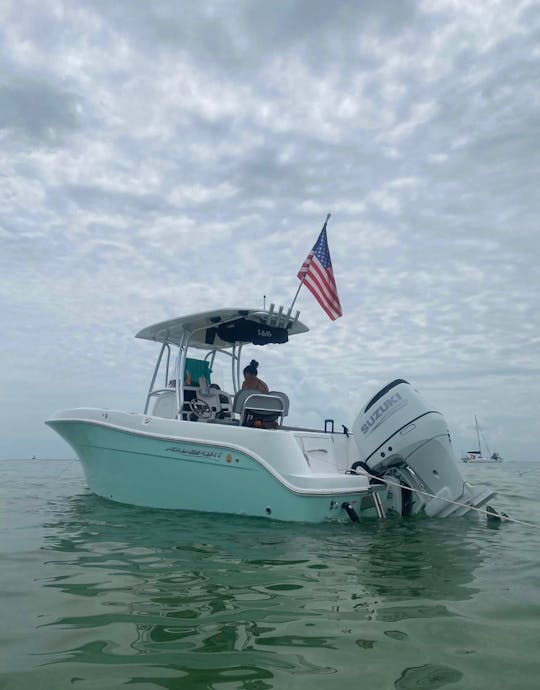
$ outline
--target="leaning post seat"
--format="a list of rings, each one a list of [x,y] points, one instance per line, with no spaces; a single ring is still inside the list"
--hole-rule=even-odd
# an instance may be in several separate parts
[[[251,389],[245,389],[238,392],[235,397],[232,411],[240,416],[240,425],[249,426],[254,426],[256,420],[261,420],[263,428],[266,423],[276,423],[276,425],[281,426],[283,419],[288,413],[288,397],[283,393],[278,392],[266,393],[261,393]]]
[[[283,392],[277,391],[269,391],[269,395],[278,397],[282,400],[283,404],[283,417],[287,416],[289,411],[289,399],[287,395]]]

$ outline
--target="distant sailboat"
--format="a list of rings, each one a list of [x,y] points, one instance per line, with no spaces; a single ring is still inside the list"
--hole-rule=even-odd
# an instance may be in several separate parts
[[[480,431],[477,417],[475,416],[476,431],[477,435],[478,450],[469,451],[461,458],[464,463],[503,463],[503,458],[496,452],[491,454],[484,437],[484,444],[486,451],[485,455],[482,454],[482,447]]]

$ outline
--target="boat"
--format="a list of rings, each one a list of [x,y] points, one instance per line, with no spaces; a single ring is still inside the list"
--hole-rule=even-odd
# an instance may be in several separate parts
[[[503,458],[499,453],[495,452],[491,453],[484,438],[485,454],[483,454],[482,447],[480,427],[476,415],[475,420],[478,450],[469,451],[461,457],[462,462],[471,464],[486,463],[503,463]]]
[[[76,408],[56,412],[45,422],[73,448],[83,467],[88,489],[104,499],[140,506],[250,516],[290,522],[360,521],[366,518],[383,518],[390,515],[440,517],[463,515],[477,509],[495,494],[489,487],[466,483],[457,464],[445,418],[405,379],[395,379],[376,392],[359,410],[351,430],[328,417],[319,428],[289,424],[289,393],[275,390],[267,393],[241,388],[242,356],[244,346],[283,347],[292,337],[305,336],[310,330],[295,313],[272,304],[267,308],[222,308],[179,317],[142,328],[135,337],[157,343],[157,356],[142,412],[130,412],[105,408]],[[220,365],[227,374],[227,383],[214,381]]]

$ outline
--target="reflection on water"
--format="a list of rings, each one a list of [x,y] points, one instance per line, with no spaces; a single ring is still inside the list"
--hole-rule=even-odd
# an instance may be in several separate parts
[[[36,508],[20,521],[29,544],[23,559],[33,559],[32,584],[17,583],[14,574],[7,590],[26,592],[33,604],[23,628],[13,633],[12,647],[19,651],[19,660],[8,662],[14,687],[118,687],[129,684],[147,688],[309,688],[362,687],[393,688],[491,687],[478,681],[477,664],[486,680],[504,650],[510,668],[518,664],[530,674],[534,644],[529,631],[516,647],[517,627],[510,632],[498,625],[500,615],[512,621],[523,596],[530,608],[531,588],[539,583],[532,563],[518,576],[507,559],[509,544],[530,543],[531,534],[489,529],[477,519],[371,521],[360,525],[289,525],[257,519],[143,509],[106,502],[84,491],[84,483],[74,480],[62,497],[58,484],[49,483],[36,504],[37,490],[22,483],[20,500]],[[502,614],[505,590],[515,608]],[[21,566],[23,555],[12,552],[13,571]],[[8,612],[22,609],[6,598]],[[519,596],[509,589],[514,578],[519,588]],[[512,687],[510,670],[505,687]],[[493,669],[491,681],[501,675]]]
[[[406,668],[403,673],[395,684],[395,688],[402,690],[412,690],[420,688],[429,688],[433,690],[437,688],[441,688],[451,683],[456,683],[462,678],[463,674],[458,670],[436,665],[429,664],[414,668]]]
[[[445,603],[468,600],[476,591],[473,581],[475,568],[483,558],[473,538],[479,527],[466,521],[430,522],[426,520],[368,522],[360,529],[355,525],[286,525],[262,520],[143,509],[109,503],[89,494],[71,498],[48,523],[44,546],[51,574],[42,585],[67,595],[64,606],[57,607],[56,616],[44,624],[70,643],[57,646],[41,662],[45,664],[144,664],[145,668],[157,666],[185,679],[186,687],[208,687],[203,683],[233,683],[232,687],[271,687],[281,674],[335,674],[345,647],[350,646],[356,663],[362,653],[402,644],[410,638],[409,621],[424,620],[444,625],[444,619],[458,615]],[[170,678],[131,677],[132,682],[152,682],[161,687],[183,687]],[[407,687],[412,672],[395,676],[396,687]]]

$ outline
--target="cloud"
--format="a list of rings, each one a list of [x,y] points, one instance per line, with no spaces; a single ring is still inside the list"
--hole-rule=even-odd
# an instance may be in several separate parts
[[[78,103],[74,95],[50,86],[28,80],[27,83],[22,83],[0,86],[0,131],[5,130],[12,133],[25,135],[31,139],[53,143],[65,132],[73,131],[76,127]]]
[[[151,344],[133,341],[133,334],[145,325],[183,313],[227,305],[290,304],[298,285],[296,273],[330,211],[329,243],[345,316],[331,324],[308,292],[301,290],[297,304],[312,331],[296,343],[261,354],[265,375],[291,394],[291,414],[297,420],[333,417],[350,425],[357,408],[391,378],[404,375],[433,397],[460,438],[468,439],[474,414],[479,414],[503,455],[534,459],[536,447],[526,432],[517,439],[513,429],[534,428],[540,397],[537,380],[539,244],[536,222],[539,210],[536,189],[539,91],[536,70],[540,16],[534,3],[401,2],[396,4],[294,0],[280,3],[205,1],[179,11],[177,3],[3,3],[0,11],[0,303],[6,352],[0,372],[16,396],[2,412],[20,432],[3,438],[0,455],[42,452],[29,447],[16,413],[31,404],[33,437],[53,454],[67,451],[41,424],[55,407],[86,404],[140,408],[150,372]]]

